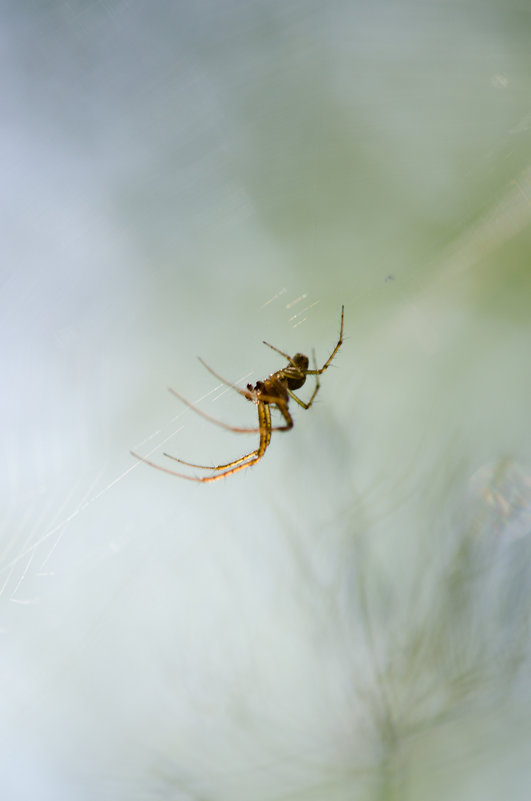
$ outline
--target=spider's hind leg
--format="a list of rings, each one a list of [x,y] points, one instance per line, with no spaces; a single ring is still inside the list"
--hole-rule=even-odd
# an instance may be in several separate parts
[[[205,465],[201,465],[185,461],[165,452],[164,451],[163,455],[180,463],[191,467],[206,470],[223,470],[240,464],[248,459],[250,459],[258,454],[259,449],[256,450],[226,464],[215,466]]]
[[[215,466],[205,465],[201,465],[185,461],[165,452],[165,456],[182,464],[195,468],[214,471],[223,471],[212,477],[204,478],[186,477],[192,480],[205,482],[215,480],[231,474],[254,464],[262,458],[271,440],[271,433],[273,429],[271,425],[271,414],[269,405],[263,402],[258,402],[258,421],[260,428],[256,429],[260,434],[260,440],[259,447],[255,450],[226,464]]]

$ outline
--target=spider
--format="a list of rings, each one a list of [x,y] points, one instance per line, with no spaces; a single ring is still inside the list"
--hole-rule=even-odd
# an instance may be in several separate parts
[[[219,380],[256,405],[258,410],[258,428],[235,427],[210,416],[171,388],[170,391],[196,413],[219,426],[237,433],[260,433],[258,448],[231,462],[215,466],[193,464],[164,452],[164,456],[185,465],[203,470],[215,471],[213,475],[198,477],[178,472],[153,462],[131,451],[136,458],[159,470],[187,480],[205,483],[225,478],[253,465],[262,459],[271,440],[272,431],[289,431],[294,425],[288,406],[290,398],[306,410],[311,407],[320,387],[319,377],[329,366],[343,342],[344,307],[342,305],[339,338],[329,358],[319,370],[315,362],[315,352],[313,353],[314,369],[308,369],[310,359],[299,352],[292,357],[270,344],[264,341],[266,345],[289,361],[287,366],[273,373],[263,381],[257,381],[254,386],[249,383],[245,390],[226,380],[212,369],[200,358],[201,364]],[[316,381],[314,389],[309,401],[304,403],[293,391],[302,388],[308,375],[316,375]],[[271,424],[271,406],[276,407],[284,419],[284,425],[275,426]]]

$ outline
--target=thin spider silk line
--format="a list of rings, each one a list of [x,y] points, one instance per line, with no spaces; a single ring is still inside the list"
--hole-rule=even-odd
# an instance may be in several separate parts
[[[105,495],[131,472],[141,466],[141,462],[135,462],[106,484],[100,491],[80,502],[73,511],[63,519],[47,528],[44,534],[25,547],[14,557],[0,567],[0,575],[7,573],[7,577],[0,589],[0,597],[7,587],[15,566],[28,557],[29,561],[16,584],[16,590],[27,576],[28,569],[38,548],[59,532],[61,534],[43,560],[39,568],[39,572],[43,569],[61,541],[63,534],[63,529]],[[225,387],[220,383],[193,401],[197,405],[222,388],[224,389],[219,395],[212,399],[214,402],[230,391],[230,387]],[[161,448],[177,434],[183,430],[186,426],[182,424],[157,443],[146,455],[150,456]],[[141,441],[135,448],[140,447],[158,435],[164,429],[158,428]],[[169,423],[173,424],[191,410],[185,407],[171,417]],[[91,483],[91,488],[84,494],[88,496],[100,477],[103,471],[99,471],[97,477]],[[238,379],[238,383],[249,377],[252,373],[250,372]],[[61,506],[67,505],[66,500]]]
[[[39,572],[43,570],[61,541],[65,528],[110,491],[113,487],[126,478],[131,471],[140,467],[140,462],[136,462],[121,472],[94,495],[89,494],[100,478],[102,470],[91,484],[91,488],[85,494],[85,499],[78,503],[75,509],[65,517],[52,525],[47,527],[43,534],[20,550],[18,554],[0,567],[0,575],[8,574],[0,590],[0,595],[5,591],[16,565],[28,557],[28,562],[16,586],[17,590],[26,577],[34,556],[38,548],[60,532],[60,535],[47,553],[39,567]],[[230,387],[219,383],[193,401],[194,405],[198,405],[211,396],[212,402],[216,402],[226,394],[230,392]],[[150,456],[159,450],[177,434],[183,430],[186,425],[181,425],[149,449],[146,456]],[[140,448],[146,443],[150,442],[160,434],[163,429],[159,427],[133,447]],[[173,424],[191,410],[185,407],[171,417],[169,423]],[[234,382],[237,386],[251,376],[253,371],[249,371]],[[290,308],[305,299],[304,293],[286,306]],[[301,312],[302,313],[316,305],[316,301]],[[61,506],[68,505],[66,500]],[[270,301],[277,300],[278,295]],[[294,315],[291,320],[295,319],[298,315]]]

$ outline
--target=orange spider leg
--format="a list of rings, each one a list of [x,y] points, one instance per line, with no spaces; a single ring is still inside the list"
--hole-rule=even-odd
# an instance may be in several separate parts
[[[209,469],[223,469],[218,475],[203,477],[199,477],[191,476],[174,471],[157,464],[131,451],[133,456],[151,466],[163,472],[192,481],[204,483],[214,481],[225,477],[255,464],[262,458],[271,440],[271,425],[270,410],[268,404],[258,402],[258,415],[260,427],[260,441],[258,449],[245,457],[242,458],[246,459],[249,456],[254,457],[243,463],[241,458],[233,462],[216,468],[206,468]],[[223,470],[224,467],[229,467],[232,469]]]

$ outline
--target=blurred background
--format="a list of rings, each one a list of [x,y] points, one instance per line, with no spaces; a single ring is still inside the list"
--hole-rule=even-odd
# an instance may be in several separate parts
[[[5,800],[120,799],[191,801],[342,801],[528,798],[530,773],[531,445],[530,428],[531,190],[530,11],[520,0],[403,3],[299,0],[211,0],[145,3],[135,0],[5,0],[0,11],[2,126],[0,313],[1,370],[0,557],[0,791]],[[214,417],[243,428],[256,425],[256,408],[205,371],[196,356],[239,385],[262,379],[285,364],[262,340],[292,354],[301,350],[323,364],[338,340],[341,304],[345,305],[345,339],[309,412],[293,405],[294,430],[275,434],[261,464],[218,482],[201,484],[166,475],[131,457],[131,448],[171,469],[164,451],[193,462],[221,465],[255,448],[258,435],[227,432],[193,413],[166,390],[169,385]],[[299,395],[310,398],[313,379]]]

